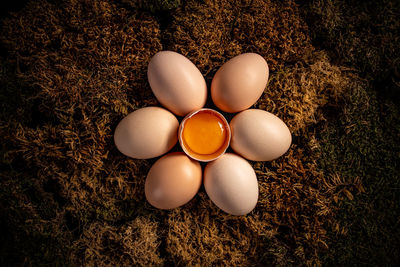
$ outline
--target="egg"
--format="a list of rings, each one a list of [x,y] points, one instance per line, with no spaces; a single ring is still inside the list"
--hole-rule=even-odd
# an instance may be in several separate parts
[[[151,88],[158,101],[176,115],[183,116],[193,111],[201,108],[205,105],[207,97],[207,87],[204,78],[198,68],[186,57],[178,53],[171,51],[161,51],[154,55],[150,61],[148,67],[148,80]]]
[[[250,164],[243,158],[233,153],[226,153],[216,160],[208,163],[204,171],[204,184],[206,192],[215,205],[227,213],[234,215],[245,215],[253,210],[257,204],[259,192],[257,178],[254,170]]]
[[[165,109],[158,107],[144,107],[146,108],[139,109],[127,115],[116,127],[114,135],[114,141],[117,148],[120,152],[127,156],[138,159],[147,159],[159,156],[167,152],[177,143],[178,137],[178,131],[179,123],[176,117],[172,113]]]
[[[231,113],[235,113],[246,109],[252,106],[261,96],[267,84],[269,73],[268,64],[262,56],[254,53],[246,53],[237,56],[231,59],[223,65],[216,73],[213,78],[211,86],[211,94],[214,104],[223,111]]]
[[[247,159],[255,161],[268,161],[273,160],[283,155],[290,147],[292,140],[291,134],[286,124],[276,116],[266,111],[258,109],[249,109],[239,113],[230,121],[231,135],[231,146],[234,151]]]
[[[153,206],[160,209],[172,209],[183,205],[190,201],[196,194],[201,186],[202,178],[202,171],[199,162],[193,160],[181,152],[173,152],[175,153],[170,153],[157,160],[151,168],[146,178],[145,185],[145,195],[148,202]]]
[[[179,142],[184,152],[191,158],[204,162],[215,160],[224,153],[229,146],[231,134],[229,124],[222,114],[212,109],[203,108],[199,110],[189,113],[181,122],[178,132],[178,136]]]

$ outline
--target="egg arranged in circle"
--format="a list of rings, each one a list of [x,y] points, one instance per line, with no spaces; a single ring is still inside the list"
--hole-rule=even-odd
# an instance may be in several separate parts
[[[145,195],[148,202],[153,206],[160,209],[172,209],[183,205],[190,201],[196,194],[201,186],[202,178],[202,171],[199,162],[191,159],[182,152],[174,152],[168,154],[157,160],[151,168],[146,178],[145,185]]]
[[[226,153],[216,160],[209,163],[207,165],[204,172],[204,184],[206,192],[215,205],[227,213],[234,215],[244,215],[252,211],[255,207],[257,203],[259,193],[257,177],[253,168],[244,158],[232,153]]]
[[[231,59],[227,62],[218,70],[213,78],[211,86],[211,94],[214,104],[223,111],[231,113],[235,113],[246,109],[252,106],[261,96],[267,84],[269,73],[268,64],[262,56],[254,53],[246,53],[237,56]]]
[[[178,131],[179,123],[176,117],[172,113],[165,109],[158,107],[144,107],[146,108],[139,109],[129,114],[124,118],[120,122],[117,126],[114,135],[114,141],[117,148],[120,152],[127,156],[138,159],[147,159],[160,156],[168,151],[177,143],[178,139],[177,135]]]
[[[207,97],[207,88],[205,80],[200,71],[188,58],[178,53],[171,51],[161,51],[154,55],[149,64],[147,73],[149,84],[154,94],[159,102],[175,114],[179,116],[184,116],[191,112],[201,108],[205,105]]]
[[[231,138],[231,146],[234,151],[247,159],[255,161],[268,161],[273,160],[283,155],[290,147],[292,140],[291,134],[286,124],[276,116],[266,111],[258,109],[249,109],[239,113],[231,120],[230,125],[232,137]]]

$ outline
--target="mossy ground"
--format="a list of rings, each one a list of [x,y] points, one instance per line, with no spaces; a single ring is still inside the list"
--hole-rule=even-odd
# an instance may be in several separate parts
[[[305,264],[348,265],[399,265],[400,230],[400,189],[399,170],[400,146],[399,86],[399,6],[397,1],[372,2],[332,1],[129,1],[87,0],[43,1],[26,2],[23,9],[3,19],[1,36],[2,54],[0,69],[1,102],[0,133],[2,137],[0,204],[2,234],[1,265],[84,265],[88,266],[165,265],[301,265]],[[144,199],[144,180],[153,160],[134,160],[121,155],[113,145],[113,129],[124,116],[137,108],[157,104],[146,80],[146,67],[151,56],[164,48],[183,53],[198,66],[209,84],[218,67],[233,56],[245,52],[257,52],[267,59],[271,70],[269,83],[262,97],[254,106],[275,113],[287,123],[293,135],[293,145],[286,155],[272,162],[252,162],[258,176],[260,195],[257,207],[251,214],[241,217],[229,216],[214,206],[202,188],[197,196],[185,206],[171,211],[161,211],[150,206]]]

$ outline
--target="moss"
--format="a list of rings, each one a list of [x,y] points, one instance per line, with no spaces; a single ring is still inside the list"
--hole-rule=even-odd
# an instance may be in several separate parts
[[[323,259],[330,265],[356,264],[379,265],[391,265],[399,263],[398,250],[399,244],[398,240],[399,232],[397,228],[399,212],[398,204],[399,198],[397,193],[399,173],[398,161],[399,155],[398,137],[399,131],[398,109],[399,83],[398,67],[399,53],[396,45],[399,41],[399,13],[400,7],[398,1],[382,1],[378,2],[368,1],[359,2],[345,1],[304,1],[302,11],[312,31],[312,37],[314,45],[327,49],[335,62],[356,68],[366,80],[346,92],[340,107],[324,110],[330,115],[326,123],[319,130],[320,147],[322,155],[319,165],[328,175],[335,176],[344,183],[351,185],[355,191],[364,193],[355,195],[340,188],[336,189],[344,192],[349,200],[338,201],[338,216],[341,227],[337,226],[331,231],[332,249]]]
[[[400,92],[398,84],[399,80],[399,71],[398,69],[400,57],[399,51],[397,45],[399,43],[400,17],[400,6],[398,1],[388,0],[376,2],[377,1],[365,1],[359,2],[340,0],[333,1],[306,1],[303,11],[312,31],[313,40],[318,45],[329,50],[336,63],[343,64],[354,67],[360,70],[362,76],[380,83],[377,87],[380,91],[384,91],[384,95],[393,94],[399,96]]]
[[[397,238],[400,234],[397,226],[397,222],[400,211],[398,204],[400,200],[397,190],[399,186],[399,166],[397,162],[400,155],[400,148],[397,140],[400,132],[398,107],[390,101],[377,97],[377,93],[370,89],[366,81],[345,94],[343,106],[338,112],[338,116],[327,121],[320,134],[320,148],[322,155],[322,160],[318,164],[330,175],[341,175],[342,182],[353,187],[353,192],[363,192],[363,194],[354,195],[348,192],[344,191],[348,199],[357,201],[338,201],[339,214],[338,212],[339,223],[347,230],[337,228],[332,234],[332,248],[325,261],[332,264],[365,263],[375,265],[389,265],[399,262],[398,252],[399,242]]]

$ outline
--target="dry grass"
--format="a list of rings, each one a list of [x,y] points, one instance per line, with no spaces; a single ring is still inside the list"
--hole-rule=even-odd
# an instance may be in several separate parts
[[[1,250],[5,263],[35,264],[108,265],[242,265],[321,264],[321,255],[328,255],[334,236],[345,237],[349,226],[337,219],[340,205],[357,198],[365,189],[359,175],[335,167],[342,163],[326,151],[332,136],[323,133],[332,120],[330,109],[356,114],[357,110],[346,111],[350,92],[361,92],[368,84],[351,69],[334,65],[326,53],[313,47],[308,27],[294,1],[188,1],[169,13],[171,21],[166,25],[158,25],[162,19],[135,7],[146,8],[139,3],[127,4],[105,0],[65,1],[54,3],[42,1],[31,1],[24,9],[5,20],[0,39],[8,54],[1,66],[2,110],[0,133],[3,138],[1,164],[3,168],[0,190],[2,227],[7,229],[7,235],[2,238],[11,245]],[[287,123],[293,134],[293,145],[286,155],[272,162],[252,163],[258,176],[260,196],[256,209],[249,216],[237,217],[227,215],[213,205],[203,190],[187,205],[171,211],[160,211],[150,206],[144,199],[144,180],[153,160],[135,160],[125,157],[116,150],[112,136],[116,125],[126,114],[140,107],[157,104],[146,80],[146,67],[151,56],[161,49],[170,49],[184,54],[196,64],[209,82],[219,66],[232,57],[243,52],[257,52],[265,57],[271,68],[270,83],[255,107],[273,112]],[[347,120],[343,127],[351,127]],[[332,171],[326,162],[332,162]]]
[[[123,226],[117,227],[104,222],[95,222],[86,226],[80,238],[74,242],[73,250],[78,252],[72,254],[71,260],[73,265],[81,266],[151,266],[162,265],[164,261],[160,257],[159,248],[160,242],[159,237],[157,232],[158,224],[149,220],[149,218],[141,217],[136,217],[133,221],[125,222]]]
[[[195,1],[189,1],[175,13],[173,21],[165,33],[166,48],[179,52],[191,59],[206,77],[210,79],[219,67],[228,59],[245,52],[253,52],[261,54],[267,61],[271,70],[275,71],[284,65],[294,63],[313,50],[309,38],[307,25],[301,19],[296,4],[292,1],[282,3],[271,1],[206,1],[202,3]]]

